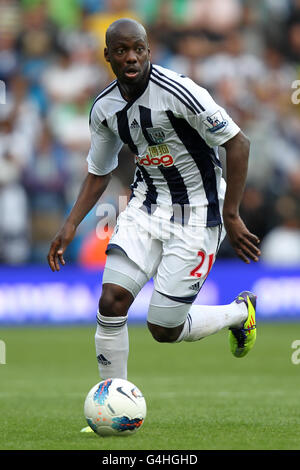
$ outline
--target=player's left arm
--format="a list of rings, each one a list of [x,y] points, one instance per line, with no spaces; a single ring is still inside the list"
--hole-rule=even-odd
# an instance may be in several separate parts
[[[223,214],[223,218],[226,231],[230,241],[237,255],[246,263],[250,263],[250,260],[258,261],[260,255],[260,251],[257,245],[260,241],[256,235],[250,232],[239,215],[239,209],[245,186],[247,174],[250,143],[248,138],[241,131],[222,145],[226,151],[226,174],[227,186],[224,203]]]
[[[191,126],[197,130],[209,147],[214,148],[221,146],[226,148],[227,186],[224,203],[223,216],[224,224],[230,241],[236,253],[244,262],[249,263],[251,260],[258,261],[260,255],[260,251],[257,246],[259,242],[258,237],[250,232],[242,220],[239,214],[239,209],[245,186],[247,174],[250,144],[249,140],[228,114],[225,109],[217,104],[207,90],[198,86],[189,80],[186,80],[186,84],[193,95],[201,105],[202,111],[193,115],[189,114],[186,118]],[[178,113],[184,114],[182,108]]]

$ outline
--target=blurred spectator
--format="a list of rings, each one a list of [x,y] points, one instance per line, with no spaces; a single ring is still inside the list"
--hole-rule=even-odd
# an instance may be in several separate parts
[[[240,2],[237,0],[190,0],[190,15],[189,20],[190,26],[194,26],[196,28],[200,28],[215,36],[215,35],[222,36],[227,34],[238,26],[242,17],[242,8]]]
[[[157,29],[161,28],[165,28],[168,30],[176,29],[177,30],[186,27],[188,13],[190,4],[190,0],[183,1],[181,0],[153,0],[150,2],[147,0],[135,0],[135,10],[137,11],[145,25],[153,27],[155,25]]]
[[[104,65],[110,77],[113,77],[112,71],[104,59],[103,53],[105,45],[105,32],[110,24],[120,18],[125,17],[134,19],[140,21],[141,19],[132,7],[132,0],[105,0],[105,10],[88,15],[86,15],[84,22],[84,29],[94,35],[98,41],[98,59],[102,65]]]
[[[21,29],[21,20],[22,12],[17,1],[7,0],[0,0],[0,79],[6,81],[16,73],[18,62],[18,57],[16,49],[16,39]]]
[[[65,212],[65,196],[64,192],[67,181],[67,177],[64,165],[65,150],[56,142],[47,126],[44,126],[30,162],[23,173],[23,183],[27,191],[28,199],[31,209],[31,232],[32,246],[31,261],[38,262],[44,261],[47,253],[47,248],[50,234],[55,234],[58,230]]]
[[[136,1],[136,7],[140,15],[146,24],[151,25],[155,24],[160,27],[179,30],[200,30],[209,32],[214,35],[223,35],[238,25],[241,18],[242,9],[239,0],[233,0],[154,0],[150,2],[145,0]]]
[[[106,85],[108,78],[108,73],[97,63],[95,55],[95,44],[89,41],[87,36],[83,34],[83,38],[72,33],[64,37],[65,47],[60,49],[57,62],[49,66],[45,71],[42,81],[50,101],[47,119],[54,135],[59,141],[70,149],[87,153],[89,147],[90,139],[88,118],[93,96],[94,96]]]
[[[14,170],[9,164],[5,166],[5,162],[0,160],[0,164],[1,170],[0,175],[0,209],[1,213],[0,228],[0,262],[14,265],[25,263],[29,260],[30,250],[29,232],[28,221],[29,208],[28,206],[25,192],[22,186],[16,182]],[[7,157],[7,163],[9,163],[9,157]]]
[[[46,68],[42,78],[42,83],[51,102],[58,103],[70,103],[80,95],[84,90],[93,88],[94,78],[89,68],[80,63],[72,60],[71,54],[67,51],[61,48],[57,56],[57,61]]]
[[[90,141],[90,135],[88,122],[91,103],[89,99],[90,95],[85,89],[75,96],[71,102],[67,103],[56,103],[52,105],[48,115],[48,122],[55,137],[63,144],[71,150],[76,150],[84,152],[88,152]]]
[[[283,44],[285,39],[285,30],[284,26],[289,17],[291,5],[294,0],[283,0],[279,1],[269,0],[265,0],[259,3],[261,4],[256,8],[260,9],[262,20],[266,34],[271,39],[273,43],[278,41],[278,44]]]
[[[167,67],[172,56],[172,52],[168,46],[165,42],[161,42],[158,35],[156,34],[156,30],[152,30],[149,26],[148,33],[148,38],[150,47],[151,55],[151,60],[153,64],[159,64],[163,66]]]
[[[19,52],[25,60],[37,60],[53,53],[55,48],[57,29],[54,23],[50,20],[46,4],[42,2],[39,2],[33,7],[27,10],[23,11],[22,25],[22,29],[19,36],[18,41]]]
[[[288,46],[290,51],[289,54],[291,59],[295,62],[299,62],[300,58],[300,15],[299,17],[294,19],[289,26],[288,33]]]
[[[13,36],[5,36],[0,33],[1,40],[0,41],[0,79],[6,82],[16,73],[18,66],[18,58],[15,46],[16,41]]]
[[[244,222],[250,231],[252,233],[256,234],[260,240],[263,240],[268,233],[279,223],[279,219],[278,214],[274,211],[273,202],[274,202],[268,192],[257,187],[253,184],[248,184],[245,189],[242,201],[240,207],[240,214]],[[220,248],[219,256],[226,258],[232,258],[236,256],[232,247],[227,238],[226,238]]]
[[[266,193],[253,185],[247,185],[245,189],[240,209],[240,214],[243,220],[250,231],[258,236],[261,241],[272,228],[278,223],[278,219],[273,207],[273,201]]]
[[[222,84],[223,80],[232,81],[234,87],[238,89],[240,93],[245,92],[242,88],[247,89],[251,83],[259,78],[264,71],[264,66],[260,57],[247,51],[245,42],[241,31],[234,30],[227,34],[222,41],[219,42],[219,48],[211,55],[207,57],[199,71],[198,80],[202,82],[205,87],[216,87]]]
[[[19,88],[15,85],[15,95],[7,94],[7,103],[0,106],[0,211],[1,215],[0,222],[0,261],[5,263],[14,264],[22,263],[27,261],[30,251],[28,225],[28,211],[29,209],[25,192],[21,182],[22,171],[30,161],[31,151],[33,143],[33,136],[28,126],[25,118],[28,110],[28,117],[32,116],[34,122],[34,113],[30,115],[30,104],[24,100]],[[19,81],[16,79],[15,84]]]
[[[277,201],[275,207],[281,219],[281,223],[267,234],[262,243],[261,248],[261,260],[270,265],[281,267],[299,266],[300,262],[300,206],[292,197],[283,195]]]
[[[80,3],[78,0],[46,0],[48,6],[49,16],[54,23],[61,29],[72,29],[76,28],[80,26],[80,20],[81,16]]]
[[[199,83],[203,83],[202,76],[201,74],[204,60],[213,52],[214,48],[213,44],[210,42],[204,34],[189,32],[182,35],[177,39],[175,53],[166,64],[169,68],[189,77]]]
[[[0,154],[9,154],[15,165],[21,170],[29,163],[34,145],[39,132],[40,126],[39,113],[35,104],[28,95],[28,83],[22,76],[17,75],[10,81],[10,86],[6,94],[6,104],[0,107],[0,124],[1,128],[0,139]]]
[[[21,25],[21,9],[18,1],[10,0],[0,0],[0,29],[1,37],[16,37],[20,29]]]
[[[49,18],[60,28],[73,28],[79,26],[81,9],[80,11],[80,2],[77,0],[21,0],[22,5],[25,11],[31,11],[37,8],[42,8],[47,11]]]
[[[49,18],[45,3],[38,3],[31,8],[23,12],[22,29],[17,39],[17,49],[20,60],[20,65],[22,73],[28,80],[30,93],[42,112],[45,113],[48,105],[44,89],[40,82],[43,73],[48,64],[49,60],[53,60],[57,47],[56,43],[57,29],[53,22]]]

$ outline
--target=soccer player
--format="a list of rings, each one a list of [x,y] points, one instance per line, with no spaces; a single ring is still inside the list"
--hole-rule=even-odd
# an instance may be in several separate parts
[[[106,33],[105,59],[110,63],[116,79],[102,91],[94,101],[90,115],[91,145],[88,157],[88,172],[76,201],[62,228],[52,241],[47,260],[53,272],[65,264],[63,254],[75,235],[76,229],[85,216],[98,201],[110,181],[111,173],[118,165],[118,154],[123,144],[127,144],[135,156],[136,168],[131,198],[125,210],[120,213],[115,229],[107,248],[107,260],[103,276],[103,287],[98,309],[95,342],[100,375],[103,380],[110,377],[127,378],[128,339],[127,314],[130,306],[141,289],[150,278],[154,278],[154,288],[147,316],[148,327],[155,340],[162,342],[196,341],[227,327],[229,331],[230,348],[234,356],[242,357],[253,347],[256,337],[255,313],[256,298],[253,293],[244,290],[229,305],[215,306],[192,305],[214,262],[226,229],[230,242],[243,262],[258,261],[260,254],[257,236],[249,232],[239,215],[239,207],[245,184],[249,152],[249,140],[223,109],[217,105],[208,92],[186,77],[151,63],[149,46],[145,28],[134,20],[123,18],[111,24]],[[222,175],[222,170],[218,155],[218,145],[226,149],[227,188]]]

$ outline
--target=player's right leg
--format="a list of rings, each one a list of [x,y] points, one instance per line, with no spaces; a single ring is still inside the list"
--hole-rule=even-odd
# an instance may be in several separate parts
[[[127,360],[129,347],[128,343],[127,320],[128,309],[138,293],[148,280],[153,276],[161,257],[162,242],[149,236],[148,216],[141,211],[127,206],[125,210],[120,213],[115,229],[107,248],[108,255],[103,277],[103,288],[97,318],[97,329],[95,337],[96,349],[100,375],[103,379],[111,377],[127,378]]]
[[[102,379],[113,377],[127,379],[127,362],[129,350],[128,332],[127,325],[127,313],[130,306],[141,289],[148,280],[146,274],[123,252],[119,249],[115,248],[109,251],[103,277],[103,285],[97,317],[97,327],[95,335],[95,343],[99,372]]]

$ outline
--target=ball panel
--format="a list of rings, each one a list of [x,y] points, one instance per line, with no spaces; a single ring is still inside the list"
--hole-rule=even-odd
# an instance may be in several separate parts
[[[96,390],[93,397],[96,404],[103,405],[105,402],[109,394],[109,389],[112,383],[112,379],[109,379],[99,383],[96,389]]]
[[[142,426],[144,419],[138,418],[130,419],[126,416],[122,416],[124,417],[117,417],[112,419],[112,428],[115,429],[120,432],[128,431],[135,432]]]

